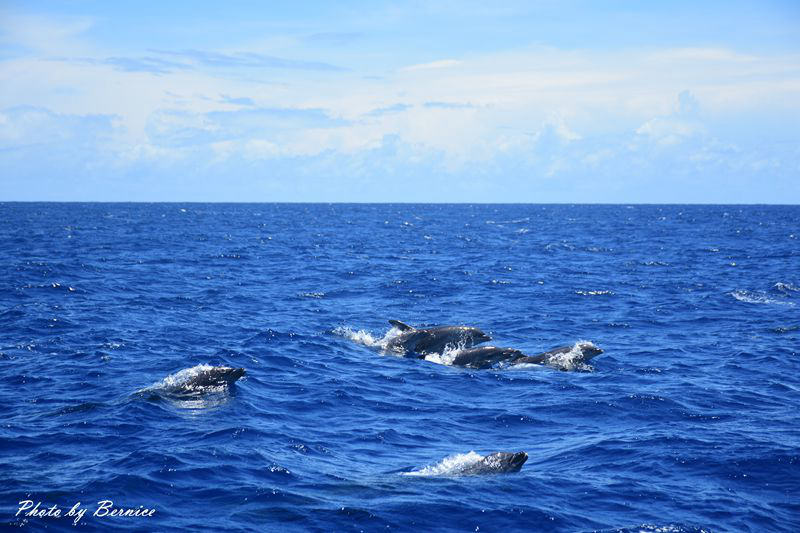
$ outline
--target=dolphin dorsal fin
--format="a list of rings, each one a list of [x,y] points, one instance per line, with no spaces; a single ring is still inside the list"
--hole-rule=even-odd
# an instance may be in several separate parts
[[[401,331],[406,331],[413,330],[414,328],[406,324],[396,320],[389,320],[388,322],[394,327],[400,330]]]

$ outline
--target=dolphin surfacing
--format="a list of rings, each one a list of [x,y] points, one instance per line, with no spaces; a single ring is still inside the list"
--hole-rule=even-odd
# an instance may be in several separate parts
[[[560,356],[566,356],[574,352],[576,356],[576,362],[584,363],[603,353],[602,349],[589,342],[579,342],[574,345],[566,346],[562,346],[534,356],[524,356],[513,360],[510,364],[523,364],[527,363],[540,364],[548,364],[555,363]]]
[[[496,452],[483,456],[472,451],[465,454],[458,454],[447,457],[438,463],[416,470],[403,472],[402,475],[420,477],[455,477],[477,475],[486,475],[518,472],[529,457],[526,452]]]
[[[195,397],[228,390],[234,383],[246,374],[245,369],[222,366],[198,365],[194,367],[185,369],[168,376],[161,381],[141,391],[173,397]]]
[[[518,472],[529,457],[525,451],[515,453],[507,452],[498,452],[492,453],[484,457],[479,461],[465,468],[459,472],[462,475],[469,475],[492,474]]]
[[[191,388],[197,388],[216,387],[229,386],[245,375],[245,368],[235,368],[220,366],[201,371],[186,382],[185,386]]]
[[[398,335],[387,341],[386,349],[412,357],[421,357],[427,354],[442,354],[447,347],[460,347],[469,348],[492,339],[478,328],[466,326],[442,326],[418,329],[396,320],[389,320],[390,324],[401,332]]]

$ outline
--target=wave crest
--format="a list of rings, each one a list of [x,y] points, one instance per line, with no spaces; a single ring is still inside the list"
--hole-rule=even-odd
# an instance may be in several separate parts
[[[739,301],[747,303],[762,304],[769,304],[795,306],[794,302],[772,298],[763,291],[752,291],[739,289],[733,291],[729,294]]]

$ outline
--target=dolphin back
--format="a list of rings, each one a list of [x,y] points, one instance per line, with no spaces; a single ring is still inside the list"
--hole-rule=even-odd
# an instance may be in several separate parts
[[[195,376],[187,381],[186,385],[190,387],[205,387],[226,386],[233,383],[245,375],[245,370],[242,368],[220,367],[213,367],[199,373]]]
[[[451,363],[454,366],[461,366],[470,368],[481,369],[488,368],[497,363],[508,360],[513,360],[524,357],[523,353],[517,350],[509,348],[501,348],[489,346],[483,347],[476,347],[460,350]]]
[[[465,326],[441,326],[418,329],[396,320],[387,321],[395,328],[399,330],[399,334],[388,341],[387,348],[397,352],[404,353],[408,356],[417,356],[435,353],[442,354],[446,348],[464,347],[468,348],[490,339],[490,337],[477,328]]]

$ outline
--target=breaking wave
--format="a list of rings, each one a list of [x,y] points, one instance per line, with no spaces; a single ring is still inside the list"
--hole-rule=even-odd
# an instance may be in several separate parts
[[[729,293],[729,294],[739,301],[747,303],[760,304],[768,304],[781,305],[794,306],[796,303],[782,299],[777,299],[769,296],[766,292],[762,291],[736,290]]]

